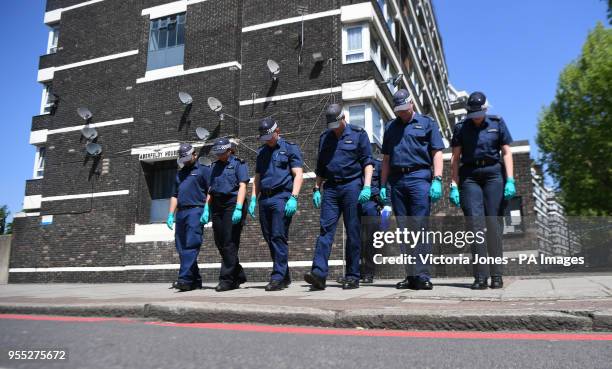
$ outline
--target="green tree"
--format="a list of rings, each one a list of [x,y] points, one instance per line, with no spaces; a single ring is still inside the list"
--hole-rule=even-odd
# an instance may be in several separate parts
[[[541,159],[547,170],[557,184],[561,199],[569,215],[612,215],[612,120],[611,114],[612,97],[612,29],[608,29],[599,23],[588,36],[580,57],[565,68],[560,76],[554,101],[544,109],[539,121],[537,142],[542,153]]]
[[[10,212],[7,205],[3,205],[0,209],[0,235],[5,233],[6,224],[6,220],[10,214]]]

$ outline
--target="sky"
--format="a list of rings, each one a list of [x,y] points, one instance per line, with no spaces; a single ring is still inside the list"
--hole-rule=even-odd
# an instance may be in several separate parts
[[[564,66],[578,57],[589,30],[593,29],[597,21],[606,22],[606,2],[599,0],[526,0],[507,1],[475,0],[433,0],[449,71],[450,82],[458,89],[470,92],[480,90],[487,95],[492,106],[490,112],[504,117],[515,140],[529,138],[532,148],[532,157],[538,157],[534,141],[537,131],[537,120],[542,107],[550,103],[554,97],[558,77]],[[28,142],[32,116],[39,114],[42,88],[36,81],[39,56],[45,53],[49,29],[43,24],[45,0],[0,1],[0,13],[3,17],[6,30],[12,30],[10,37],[5,37],[4,57],[0,58],[0,100],[4,106],[3,123],[4,133],[0,135],[0,162],[1,178],[0,205],[6,204],[13,215],[21,210],[26,179],[32,178],[35,150]]]

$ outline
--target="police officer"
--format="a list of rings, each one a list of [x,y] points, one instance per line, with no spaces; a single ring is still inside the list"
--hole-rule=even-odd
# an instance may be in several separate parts
[[[515,183],[513,176],[513,160],[510,148],[512,137],[501,116],[487,115],[487,97],[481,92],[474,92],[468,98],[466,119],[455,126],[451,144],[452,148],[451,167],[452,180],[449,198],[452,203],[461,207],[470,224],[477,231],[486,229],[486,243],[473,242],[472,246],[473,257],[502,257],[501,226],[498,216],[503,215],[502,203],[504,199],[509,200],[516,194]],[[494,263],[488,265],[483,263],[474,263],[474,279],[471,289],[486,289],[488,276],[491,276],[490,288],[503,288],[502,265]],[[503,156],[503,166],[500,160],[500,150]]]
[[[315,289],[325,289],[328,272],[328,262],[339,216],[343,216],[347,237],[345,248],[346,262],[346,274],[343,281],[343,289],[358,289],[360,276],[359,263],[361,242],[358,203],[364,203],[369,200],[371,195],[372,161],[370,143],[367,133],[361,128],[347,123],[340,104],[330,104],[326,111],[327,129],[320,135],[318,157],[316,169],[316,182],[313,192],[313,203],[316,208],[321,208],[320,221],[320,234],[317,240],[311,272],[305,273],[304,280]],[[321,189],[324,194],[321,202]]]
[[[388,124],[385,131],[382,148],[383,160],[381,178],[381,198],[387,200],[386,185],[388,180],[391,188],[391,202],[400,228],[411,228],[416,231],[425,227],[427,218],[430,214],[430,201],[436,202],[442,195],[442,184],[441,179],[443,162],[442,153],[444,146],[438,125],[433,118],[415,112],[413,100],[407,90],[401,89],[394,94],[394,109],[397,117]],[[410,255],[414,258],[415,264],[413,268],[407,265],[407,277],[395,286],[399,289],[418,289],[431,290],[433,286],[430,280],[430,266],[421,259],[431,253],[433,248],[427,243],[419,243],[411,246]],[[406,244],[399,244],[403,254],[407,253]]]
[[[251,198],[248,210],[250,215],[254,218],[258,194],[260,203],[259,216],[263,236],[269,247],[273,263],[273,268],[269,283],[265,286],[265,291],[276,291],[284,289],[291,283],[291,279],[288,266],[288,233],[292,217],[298,209],[298,197],[302,183],[303,165],[302,155],[298,146],[281,138],[278,123],[271,118],[265,118],[260,122],[259,131],[259,140],[265,143],[257,150],[256,167]]]
[[[219,284],[214,288],[218,292],[239,288],[240,284],[246,282],[246,277],[243,269],[239,262],[238,253],[239,249],[241,232],[244,222],[244,216],[247,210],[243,206],[246,195],[246,190],[249,179],[247,164],[242,160],[234,156],[234,150],[228,138],[218,138],[211,149],[218,159],[213,163],[210,184],[209,202],[212,212],[212,222],[215,242],[222,258],[219,280]]]
[[[191,290],[202,287],[202,279],[200,275],[197,260],[203,238],[203,232],[202,225],[208,222],[207,217],[203,210],[205,206],[210,175],[210,167],[200,166],[196,159],[197,156],[194,149],[190,144],[184,143],[179,146],[179,157],[177,161],[180,168],[177,173],[175,183],[175,191],[170,201],[169,213],[167,219],[167,225],[171,230],[176,220],[175,243],[180,262],[180,266],[177,280],[172,287],[184,291]]]

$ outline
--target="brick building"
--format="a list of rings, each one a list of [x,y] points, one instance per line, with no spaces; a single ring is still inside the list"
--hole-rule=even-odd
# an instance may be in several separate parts
[[[285,137],[301,146],[305,160],[306,181],[290,234],[290,265],[296,279],[309,268],[318,231],[318,210],[313,209],[310,198],[319,132],[324,129],[323,109],[329,102],[343,102],[349,122],[365,127],[373,143],[382,143],[384,122],[393,116],[391,95],[397,88],[407,88],[415,98],[417,110],[436,118],[447,141],[455,121],[449,97],[449,82],[442,45],[430,0],[329,1],[231,0],[48,0],[44,20],[50,28],[48,53],[40,57],[38,79],[43,87],[41,114],[32,118],[30,143],[37,148],[33,176],[26,184],[23,212],[15,217],[10,270],[10,282],[33,282],[172,281],[178,268],[172,233],[164,224],[179,142],[188,141],[201,148],[205,157],[209,146],[197,139],[196,128],[203,127],[216,136],[233,135],[239,156],[248,161],[252,173],[257,143],[257,121],[266,116],[275,116]],[[267,280],[270,267],[269,252],[256,221],[249,219],[243,232],[240,256],[251,280]],[[532,210],[529,147],[525,141],[515,144],[518,190],[523,200],[520,206],[527,215]],[[206,281],[216,280],[219,257],[212,241],[211,228],[207,226],[200,260]],[[332,277],[341,272],[343,230],[340,225],[330,260]],[[84,128],[95,128],[102,153],[93,157],[85,152]],[[221,112],[212,111],[207,102],[213,96],[224,104]],[[446,199],[436,209],[437,214],[454,213]],[[183,104],[177,96],[182,90],[194,99],[190,105]],[[267,60],[273,60],[281,67],[278,75],[272,75]],[[76,111],[86,107],[93,115],[85,121]],[[391,269],[389,276],[402,277]]]

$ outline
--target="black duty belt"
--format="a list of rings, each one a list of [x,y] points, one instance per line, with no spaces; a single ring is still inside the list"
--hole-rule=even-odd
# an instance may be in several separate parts
[[[430,165],[415,165],[417,166],[407,167],[397,167],[395,166],[391,168],[391,173],[394,174],[408,174],[418,170],[425,169],[430,169]]]
[[[280,188],[272,189],[264,189],[260,190],[261,195],[265,197],[271,197],[279,193],[284,192],[289,192],[283,187],[278,187]]]
[[[488,158],[483,158],[485,159],[478,159],[473,161],[469,163],[464,164],[464,165],[476,167],[484,167],[494,165],[500,162],[498,161],[500,160],[496,160]]]
[[[201,208],[205,206],[203,205],[183,205],[178,207],[178,210],[185,210],[195,208]]]
[[[356,178],[344,179],[328,179],[325,181],[331,183],[336,184],[343,184],[351,182],[355,180],[360,177],[354,177]]]

